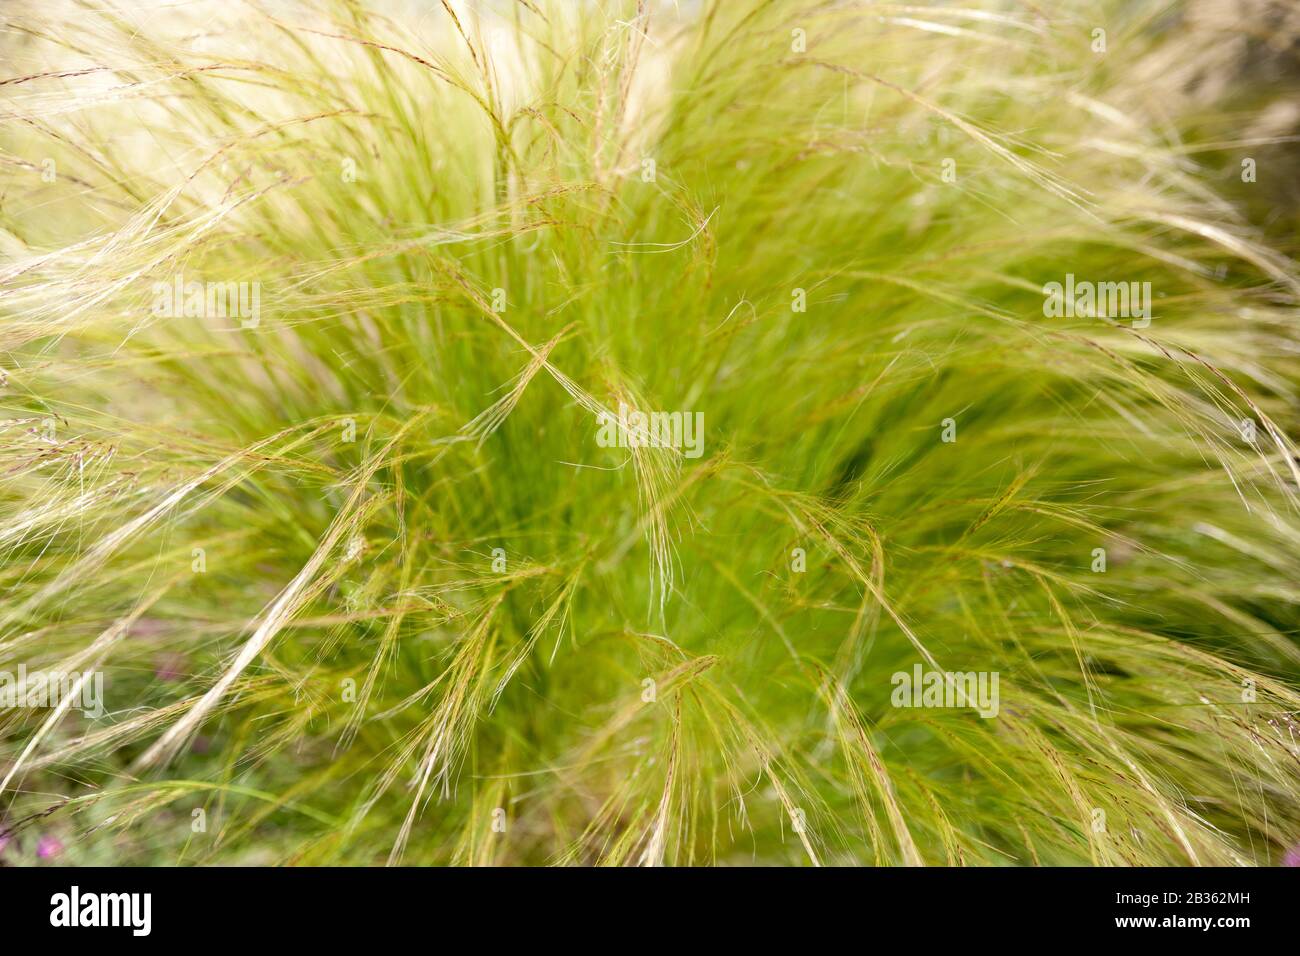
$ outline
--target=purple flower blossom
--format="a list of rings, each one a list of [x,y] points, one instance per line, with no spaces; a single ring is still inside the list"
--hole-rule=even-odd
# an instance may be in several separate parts
[[[185,655],[178,653],[170,653],[159,656],[155,663],[155,676],[160,680],[172,682],[179,680],[186,676],[189,662]]]

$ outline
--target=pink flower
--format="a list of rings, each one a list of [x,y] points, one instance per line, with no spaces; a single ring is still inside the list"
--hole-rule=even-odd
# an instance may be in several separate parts
[[[177,653],[163,654],[155,660],[155,676],[159,679],[165,681],[176,681],[186,676],[186,671],[189,663],[185,655]]]
[[[1281,865],[1285,867],[1300,867],[1300,841],[1289,848],[1283,856]]]
[[[56,838],[52,836],[44,836],[39,839],[36,852],[39,859],[49,859],[57,856],[63,852],[63,844]]]
[[[131,625],[129,632],[132,636],[143,637],[155,637],[167,631],[167,624],[163,620],[152,618],[141,618]]]

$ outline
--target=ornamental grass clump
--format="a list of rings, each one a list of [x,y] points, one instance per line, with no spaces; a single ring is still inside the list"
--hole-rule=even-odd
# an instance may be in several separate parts
[[[1300,333],[1297,324],[1296,74],[1284,54],[1300,35],[1295,9],[1271,2],[918,4],[786,2],[250,2],[160,6],[119,2],[6,5],[0,55],[0,862],[313,864],[1274,865],[1300,840],[1300,510]]]

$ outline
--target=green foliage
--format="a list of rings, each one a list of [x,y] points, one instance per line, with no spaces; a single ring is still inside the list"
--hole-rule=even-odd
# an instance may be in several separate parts
[[[30,862],[38,834],[59,833],[73,862],[403,864],[1272,864],[1299,838],[1297,456],[1296,269],[1256,233],[1196,153],[1249,156],[1256,123],[1287,91],[1239,90],[1218,29],[1165,4],[1067,3],[1049,19],[1022,4],[929,7],[722,0],[702,5],[463,3],[418,16],[402,6],[319,2],[238,6],[208,20],[76,7],[11,12],[0,143],[0,669],[103,671],[107,715],[0,710],[5,859]],[[999,674],[1000,709],[892,707],[892,676],[915,667]],[[1085,281],[1151,283],[1151,319],[1044,316],[1044,285],[1069,275]],[[622,428],[620,447],[601,447],[597,429],[620,408],[703,414],[702,456]],[[257,288],[257,315],[156,307],[177,279]]]

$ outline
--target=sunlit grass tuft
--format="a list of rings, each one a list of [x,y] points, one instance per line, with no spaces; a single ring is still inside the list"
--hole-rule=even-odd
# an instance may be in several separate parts
[[[1243,75],[1270,60],[1200,3],[931,6],[732,1],[701,4],[451,3],[439,8],[321,1],[160,7],[24,4],[6,10],[0,100],[0,670],[102,672],[105,711],[0,710],[0,862],[32,862],[52,835],[65,862],[368,864],[1275,864],[1300,837],[1298,457],[1297,269],[1276,239],[1289,130],[1278,127],[1287,83]],[[893,706],[894,675],[916,668],[998,675],[998,712]],[[1150,283],[1150,319],[1045,316],[1045,284],[1079,281]],[[703,413],[702,455],[618,417],[621,410]],[[1261,1],[1258,15],[1280,39],[1300,32]],[[619,442],[596,441],[612,414]]]

